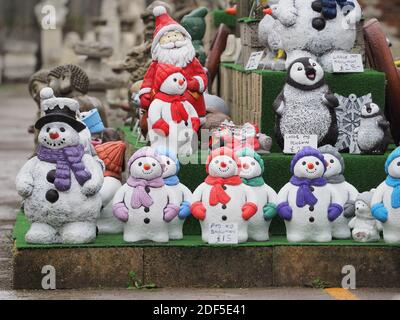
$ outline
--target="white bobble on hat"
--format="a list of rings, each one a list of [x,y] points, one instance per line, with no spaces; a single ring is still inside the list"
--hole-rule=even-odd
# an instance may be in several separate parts
[[[160,16],[167,13],[167,11],[165,7],[161,6],[156,6],[153,10],[153,15],[156,17]]]
[[[45,88],[43,88],[40,93],[40,96],[41,100],[46,100],[50,99],[55,98],[53,89],[49,87]]]

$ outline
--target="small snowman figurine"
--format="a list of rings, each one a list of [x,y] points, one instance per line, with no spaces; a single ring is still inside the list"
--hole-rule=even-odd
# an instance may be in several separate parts
[[[191,207],[192,215],[201,222],[202,232],[202,238],[205,243],[209,243],[209,232],[211,224],[230,223],[237,224],[238,230],[238,242],[241,243],[248,241],[248,222],[258,211],[256,195],[248,188],[242,182],[239,176],[240,163],[233,150],[224,147],[212,151],[207,160],[206,165],[208,176],[205,181],[195,191],[193,195],[193,203]]]
[[[128,163],[130,176],[126,184],[119,189],[114,198],[113,203],[113,212],[116,218],[125,223],[124,230],[124,242],[136,242],[146,240],[162,243],[169,242],[169,237],[168,224],[178,216],[180,209],[180,204],[175,194],[166,188],[164,181],[162,177],[165,169],[165,165],[159,155],[152,148],[146,147],[136,152],[131,158]]]
[[[40,244],[52,244],[56,243],[73,244],[81,244],[93,242],[96,238],[96,220],[100,213],[102,202],[99,192],[103,184],[103,174],[101,166],[91,155],[85,153],[84,146],[80,144],[80,133],[86,128],[84,124],[77,120],[75,116],[79,108],[78,102],[68,98],[55,98],[52,89],[46,88],[41,91],[42,109],[45,115],[39,119],[35,125],[36,129],[39,130],[37,155],[28,161],[17,175],[16,182],[17,191],[24,198],[24,208],[26,217],[32,224],[25,238],[27,243]]]
[[[256,215],[249,220],[248,227],[248,234],[250,239],[257,241],[269,241],[269,228],[272,220],[277,214],[276,208],[277,204],[277,193],[269,186],[265,182],[263,178],[264,169],[265,167],[264,162],[260,155],[253,150],[246,148],[237,152],[237,155],[241,164],[240,176],[244,184],[256,195],[258,211]]]
[[[324,177],[326,170],[326,163],[323,155],[316,149],[309,147],[305,147],[295,155],[291,163],[291,171],[293,175],[289,183],[284,186],[278,195],[278,205],[277,209],[279,216],[285,220],[287,232],[287,238],[289,242],[330,242],[332,239],[332,230],[331,222],[335,221],[343,212],[343,208],[340,204],[340,197],[334,189],[329,185]]]
[[[161,147],[170,150],[178,155],[189,156],[193,153],[192,143],[194,134],[198,132],[200,127],[200,119],[195,109],[187,100],[185,94],[187,91],[187,81],[182,73],[182,69],[171,65],[159,65],[155,84],[158,92],[156,94],[149,108],[148,118],[149,136],[150,141],[153,148]]]
[[[183,239],[183,228],[185,220],[191,215],[190,209],[192,198],[192,192],[184,185],[180,181],[178,176],[180,169],[180,163],[176,155],[168,150],[159,148],[157,151],[165,165],[165,170],[163,176],[164,182],[167,188],[173,193],[175,193],[180,202],[180,208],[179,215],[172,221],[168,224],[169,232],[169,236],[171,240],[179,240]]]
[[[121,141],[112,141],[96,146],[95,149],[99,157],[104,163],[106,169],[104,173],[104,183],[100,193],[103,203],[101,214],[97,222],[99,234],[119,234],[123,232],[123,223],[114,217],[113,212],[113,199],[116,193],[122,186],[121,179],[122,181],[122,173],[124,164],[126,147],[125,143]]]
[[[390,243],[400,243],[400,146],[390,154],[385,164],[385,170],[388,176],[384,182],[379,186],[374,194],[371,205],[373,217],[381,222],[383,227],[383,234],[385,242]]]
[[[371,191],[362,193],[356,199],[355,206],[356,210],[355,212],[356,216],[350,221],[349,226],[352,230],[352,236],[355,241],[360,242],[375,242],[380,240],[380,231],[382,231],[382,226],[380,222],[374,219],[371,213],[371,203],[375,189]]]
[[[332,224],[332,236],[336,239],[351,239],[351,234],[350,229],[348,225],[351,218],[353,218],[355,213],[355,200],[359,193],[357,189],[352,185],[345,181],[344,173],[345,169],[345,163],[343,158],[336,148],[330,145],[327,145],[318,149],[323,154],[327,168],[324,177],[330,186],[334,189],[341,199],[338,203],[344,207],[344,212]]]

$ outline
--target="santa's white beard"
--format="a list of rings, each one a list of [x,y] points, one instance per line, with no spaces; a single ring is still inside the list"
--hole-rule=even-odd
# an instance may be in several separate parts
[[[189,38],[184,41],[184,45],[178,48],[164,48],[158,43],[155,48],[153,52],[153,59],[160,63],[169,64],[179,67],[184,68],[193,61],[196,55],[194,46]]]

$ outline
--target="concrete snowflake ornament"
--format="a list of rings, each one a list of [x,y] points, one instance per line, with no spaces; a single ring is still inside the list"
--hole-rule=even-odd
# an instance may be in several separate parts
[[[337,121],[339,130],[339,137],[337,142],[336,147],[339,151],[349,150],[353,141],[354,130],[359,127],[361,118],[361,107],[367,103],[372,103],[372,97],[371,93],[364,96],[358,97],[354,94],[352,94],[347,97],[335,94],[339,101],[339,106],[336,110]]]

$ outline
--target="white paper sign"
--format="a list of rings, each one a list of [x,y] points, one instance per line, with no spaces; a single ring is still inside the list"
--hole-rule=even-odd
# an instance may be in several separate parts
[[[263,50],[258,52],[253,52],[251,55],[245,68],[246,71],[256,70],[258,67],[264,54]]]
[[[333,72],[336,73],[360,73],[364,72],[364,68],[362,56],[361,54],[348,54],[344,53],[342,54],[336,54],[332,56]]]
[[[293,134],[286,134],[284,138],[284,153],[287,154],[295,154],[297,153],[305,147],[308,146],[312,147],[316,149],[318,146],[318,136],[316,135]]]
[[[211,223],[209,227],[209,244],[238,244],[238,225],[235,223]]]

